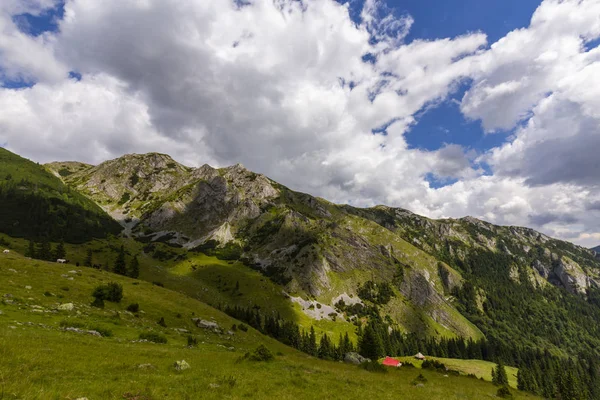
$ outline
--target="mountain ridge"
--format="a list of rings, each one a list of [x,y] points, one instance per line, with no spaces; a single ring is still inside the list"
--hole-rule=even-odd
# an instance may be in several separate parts
[[[589,249],[552,238],[527,227],[499,226],[469,216],[456,219],[429,219],[404,209],[382,205],[366,208],[334,204],[324,199],[291,190],[265,176],[248,170],[240,164],[218,169],[205,164],[198,168],[183,166],[164,153],[126,155],[61,177],[64,182],[95,201],[124,225],[126,235],[152,243],[159,241],[240,261],[267,276],[295,298],[312,299],[346,317],[349,321],[360,319],[360,313],[352,315],[336,306],[340,298],[358,297],[364,305],[376,307],[407,332],[421,332],[436,336],[451,335],[478,338],[484,334],[465,315],[465,306],[460,298],[465,282],[481,280],[467,264],[477,257],[497,257],[510,259],[502,276],[511,285],[531,285],[541,291],[549,285],[563,289],[575,296],[587,298],[588,292],[600,286],[600,263]],[[361,299],[360,293],[368,285],[381,286],[387,282],[395,282],[392,286],[393,295],[384,305]],[[468,301],[477,302],[477,313],[485,312],[486,294],[481,293]],[[306,307],[302,310],[309,315],[314,313]],[[319,318],[332,318],[321,313]]]

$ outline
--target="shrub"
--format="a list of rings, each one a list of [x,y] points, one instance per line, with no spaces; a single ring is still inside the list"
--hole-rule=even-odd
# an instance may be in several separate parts
[[[59,322],[59,326],[62,328],[68,328],[66,327],[77,328],[83,328],[84,326],[84,324],[78,321],[64,320],[63,320]]]
[[[513,397],[509,389],[505,386],[502,387],[497,390],[497,396],[501,398],[513,398]]]
[[[135,313],[139,312],[139,304],[137,303],[131,303],[133,304],[128,305],[126,309],[126,310],[130,312]]]
[[[168,341],[166,337],[160,334],[153,332],[147,332],[139,334],[139,338],[141,340],[146,340],[150,342],[158,343],[162,344],[166,344]]]
[[[424,360],[422,364],[422,368],[425,369],[442,371],[446,371],[447,370],[446,366],[442,363],[436,360]]]
[[[274,359],[274,356],[272,352],[265,346],[261,344],[251,353],[247,353],[248,358],[253,361],[270,361]]]
[[[95,327],[91,327],[90,329],[97,332],[101,334],[102,337],[111,337],[113,336],[113,332],[110,329],[99,326],[93,326]]]
[[[248,331],[248,327],[244,324],[239,324],[238,327],[238,329],[244,332],[247,332]]]
[[[45,293],[44,291],[44,296],[47,297],[52,297],[53,295],[51,292],[47,291]]]
[[[412,382],[413,385],[422,384],[427,383],[428,380],[421,374],[419,374]]]
[[[236,385],[237,381],[237,379],[233,376],[224,376],[218,380],[219,384],[224,386],[228,386],[231,388],[232,388]]]
[[[157,281],[153,281],[152,284],[156,286],[163,287],[164,287],[164,284],[161,282]]]
[[[197,346],[198,342],[198,339],[188,334],[187,341],[189,347],[193,347]]]
[[[91,306],[98,308],[104,309],[103,308],[105,307],[104,300],[96,297],[91,304]]]
[[[164,319],[164,317],[161,317],[157,323],[159,323],[157,324],[163,327],[167,327],[166,323]]]
[[[96,287],[92,295],[94,298],[107,301],[118,303],[122,300],[123,296],[123,290],[122,285],[112,282],[105,285],[101,285]]]
[[[367,361],[360,364],[360,368],[364,369],[370,372],[383,373],[387,373],[388,371],[386,367],[379,363],[375,361]]]
[[[236,324],[233,324],[231,328],[232,331],[234,332],[238,331],[236,330],[238,329]]]

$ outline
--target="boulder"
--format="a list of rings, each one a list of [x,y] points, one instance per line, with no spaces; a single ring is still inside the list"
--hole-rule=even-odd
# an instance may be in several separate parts
[[[344,358],[344,362],[351,364],[358,365],[368,361],[372,361],[370,359],[366,358],[355,352],[349,352],[345,354]]]
[[[65,311],[72,311],[74,308],[74,304],[72,303],[65,303],[58,306],[58,310]]]
[[[215,322],[205,320],[198,318],[193,318],[192,320],[196,325],[196,326],[200,328],[213,330],[217,331],[221,329],[220,328],[219,325]]]
[[[180,371],[186,370],[191,368],[191,366],[184,360],[180,360],[182,361],[176,361],[174,364],[174,366],[175,370]]]

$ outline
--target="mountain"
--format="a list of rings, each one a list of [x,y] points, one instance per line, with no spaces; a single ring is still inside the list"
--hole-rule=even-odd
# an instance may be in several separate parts
[[[600,262],[590,250],[520,227],[501,227],[470,217],[458,219],[432,220],[399,208],[380,206],[364,209],[330,203],[323,199],[294,191],[240,165],[218,169],[205,165],[199,168],[185,167],[165,154],[128,155],[61,176],[67,185],[94,200],[126,227],[126,234],[140,241],[153,243],[162,242],[191,251],[199,251],[228,260],[238,260],[267,276],[302,306],[308,316],[333,320],[339,314],[352,322],[365,313],[348,306],[358,302],[367,309],[373,307],[402,330],[435,336],[492,337],[504,343],[518,342],[528,346],[552,348],[571,355],[587,346],[600,346],[600,332],[586,332],[582,326],[589,326],[600,313],[595,305],[600,279]],[[589,311],[571,315],[572,322],[558,333],[540,330],[540,325],[550,320],[560,321],[562,315],[580,307]],[[514,324],[498,327],[493,318],[515,320]],[[567,343],[559,346],[557,336]],[[317,303],[323,311],[313,311]]]
[[[597,246],[591,249],[591,250],[597,253],[600,253],[600,246]]]
[[[353,342],[362,354],[375,359],[387,355],[412,355],[419,351],[432,356],[500,362],[521,368],[520,388],[549,398],[578,390],[592,398],[600,394],[600,374],[594,360],[600,355],[600,261],[594,252],[523,227],[498,226],[473,218],[432,220],[399,208],[381,206],[362,208],[336,204],[290,189],[239,164],[225,168],[192,168],[179,164],[166,154],[131,154],[93,166],[74,162],[58,162],[27,170],[32,182],[39,174],[73,198],[83,199],[89,209],[118,227],[101,238],[63,246],[77,263],[133,276],[177,292],[206,303],[291,346],[317,357],[342,360],[346,342]],[[0,225],[0,239],[6,248],[27,251],[27,242],[14,237],[14,232]],[[53,220],[52,214],[35,217],[47,226],[64,223],[65,214]],[[339,347],[331,350],[331,337]]]
[[[0,147],[0,205],[0,224],[2,231],[13,236],[57,241],[62,240],[81,243],[94,238],[105,237],[109,234],[118,234],[122,228],[91,200],[66,186],[61,180],[47,171],[44,167],[16,155]]]

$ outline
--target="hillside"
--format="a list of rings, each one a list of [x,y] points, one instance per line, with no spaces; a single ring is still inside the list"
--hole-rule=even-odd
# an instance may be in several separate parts
[[[549,397],[577,390],[593,398],[600,393],[600,369],[594,364],[600,347],[600,289],[600,261],[591,250],[553,239],[527,228],[497,226],[472,218],[432,220],[398,208],[380,206],[364,209],[334,203],[291,190],[240,165],[218,169],[209,166],[190,168],[177,163],[166,154],[153,154],[129,155],[94,166],[75,163],[54,163],[45,167],[59,176],[72,191],[79,193],[98,204],[125,227],[123,234],[64,246],[71,261],[129,275],[135,260],[138,277],[221,309],[287,344],[317,357],[340,359],[344,335],[366,356],[376,359],[385,355],[406,356],[421,351],[435,357],[501,362],[524,370],[522,388]],[[314,328],[317,340],[333,342],[325,353],[299,342],[297,330],[306,332]],[[26,253],[29,243],[10,235],[0,236],[5,246]],[[288,330],[276,328],[284,323]]]
[[[96,201],[128,227],[127,233],[155,252],[158,245],[170,246],[173,261],[194,250],[225,260],[235,260],[262,273],[302,304],[306,315],[329,320],[334,312],[346,319],[359,318],[363,313],[337,307],[339,300],[375,308],[383,315],[388,315],[400,330],[433,336],[481,338],[483,333],[509,345],[517,335],[525,346],[550,348],[572,354],[598,346],[600,333],[588,325],[599,312],[593,304],[600,281],[600,262],[590,250],[551,238],[527,228],[497,226],[472,218],[431,220],[402,209],[381,206],[365,209],[333,204],[322,199],[293,191],[240,165],[219,169],[206,165],[196,169],[183,166],[166,155],[153,153],[145,155],[128,155],[64,177],[65,182]],[[539,330],[546,317],[561,323],[563,314],[574,320],[558,333]],[[500,328],[492,322],[499,317],[519,323]],[[515,308],[516,302],[529,304],[530,309]],[[571,314],[572,309],[589,308],[585,313]],[[390,294],[378,299],[378,289]],[[317,303],[321,305],[326,312],[314,311]],[[176,270],[182,272],[187,268],[179,264]],[[549,300],[553,307],[544,307]]]
[[[21,399],[88,398],[161,399],[203,398],[312,399],[318,397],[337,399],[376,397],[388,399],[397,398],[399,393],[414,399],[494,399],[498,387],[477,379],[409,368],[390,370],[387,374],[373,373],[348,364],[322,361],[298,352],[262,335],[253,329],[232,331],[232,326],[241,324],[220,312],[184,295],[143,282],[92,269],[25,259],[14,253],[0,255],[0,324],[0,386],[5,399]],[[124,296],[120,303],[107,302],[104,309],[90,307],[94,287],[109,282],[121,283]],[[275,354],[275,361],[259,362],[243,358],[246,353],[254,351],[262,343]],[[153,332],[167,339],[166,344],[139,341],[139,334]],[[215,323],[221,328],[221,332],[197,327],[191,318],[198,318]],[[185,360],[191,368],[179,372],[173,367],[174,362]],[[536,398],[535,396],[514,391],[514,399]],[[131,312],[126,310],[131,303],[139,303],[139,311]],[[422,373],[426,383],[414,384],[415,378]],[[188,335],[198,343],[189,347]],[[163,317],[165,326],[156,323]]]
[[[41,166],[18,156],[0,147],[0,205],[0,224],[2,231],[13,236],[42,240],[64,240],[68,242],[81,243],[96,237],[106,237],[109,233],[117,235],[122,228],[97,205],[81,194],[67,187],[58,179]]]

